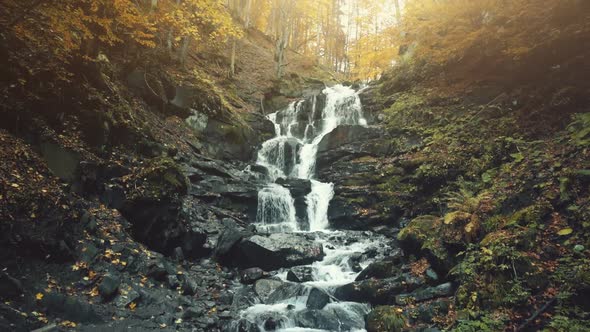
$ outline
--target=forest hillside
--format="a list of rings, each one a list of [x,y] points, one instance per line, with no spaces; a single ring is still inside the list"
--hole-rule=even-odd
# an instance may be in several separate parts
[[[318,0],[5,0],[0,3],[0,300],[0,331],[217,331],[240,332],[285,331],[589,331],[590,307],[590,2],[583,0]]]

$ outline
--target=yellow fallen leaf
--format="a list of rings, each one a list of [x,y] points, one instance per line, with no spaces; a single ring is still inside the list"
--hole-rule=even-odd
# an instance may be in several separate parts
[[[17,185],[19,184],[13,183],[12,182],[11,187],[15,188],[19,188],[21,186]]]
[[[45,295],[41,293],[37,293],[35,297],[37,300],[42,300],[44,296]]]
[[[557,233],[557,234],[561,236],[564,236],[569,235],[573,233],[573,229],[571,228],[565,228],[561,230]]]
[[[129,305],[129,309],[133,311],[136,309],[137,305],[135,302],[131,302]]]

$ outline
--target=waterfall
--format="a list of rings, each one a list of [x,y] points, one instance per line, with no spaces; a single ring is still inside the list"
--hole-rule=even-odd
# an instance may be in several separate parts
[[[270,184],[259,192],[257,222],[258,226],[269,231],[300,231],[295,215],[294,199],[288,189],[274,183],[279,178],[311,180],[311,192],[306,196],[308,222],[310,232],[328,229],[328,210],[329,204],[334,195],[333,184],[320,182],[315,179],[315,172],[318,147],[323,138],[340,125],[366,125],[366,121],[363,117],[361,103],[357,93],[351,88],[338,85],[324,90],[321,95],[291,103],[286,109],[272,114],[267,117],[274,124],[276,136],[262,144],[256,163],[269,169]],[[325,102],[319,106],[319,97],[325,97]]]

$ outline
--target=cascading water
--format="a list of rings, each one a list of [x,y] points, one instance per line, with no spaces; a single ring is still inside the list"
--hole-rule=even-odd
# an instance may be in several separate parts
[[[318,110],[318,96],[290,104],[287,109],[267,116],[275,125],[276,137],[264,143],[258,154],[257,164],[268,168],[270,180],[274,183],[278,178],[294,178],[310,180],[312,189],[306,198],[309,230],[314,231],[325,230],[328,226],[327,214],[329,203],[333,196],[333,185],[329,183],[323,183],[314,179],[318,146],[324,137],[340,125],[366,125],[367,121],[363,118],[360,99],[355,91],[348,87],[338,85],[324,90],[325,100],[325,106]],[[294,225],[291,214],[284,213],[286,204],[293,201],[287,191],[280,191],[272,184],[260,191],[257,223],[262,229],[277,228],[271,225],[284,224]],[[297,227],[291,230],[304,230]],[[272,190],[276,195],[269,195]]]
[[[353,89],[339,85],[324,90],[321,95],[292,103],[288,108],[268,116],[275,126],[276,136],[263,144],[258,154],[257,164],[268,169],[270,183],[258,192],[257,229],[267,232],[315,232],[316,241],[323,243],[325,255],[323,260],[307,266],[311,271],[311,281],[302,283],[302,290],[287,299],[276,303],[256,304],[241,312],[239,319],[256,325],[259,331],[362,331],[364,327],[364,316],[369,312],[369,305],[358,303],[332,301],[321,310],[338,319],[338,327],[327,327],[320,322],[310,327],[300,321],[301,315],[309,311],[307,301],[313,288],[332,294],[337,286],[353,282],[361,270],[371,262],[371,258],[362,254],[372,251],[386,250],[383,238],[370,234],[329,231],[328,208],[334,194],[334,184],[320,182],[315,178],[318,148],[323,139],[339,125],[367,125],[358,95]],[[311,190],[305,198],[306,208],[306,223],[298,222],[296,203],[288,188],[280,185],[290,180],[310,181]],[[277,277],[286,282],[288,271],[278,271]],[[268,327],[269,318],[279,325]],[[234,331],[243,331],[240,327],[234,324]]]

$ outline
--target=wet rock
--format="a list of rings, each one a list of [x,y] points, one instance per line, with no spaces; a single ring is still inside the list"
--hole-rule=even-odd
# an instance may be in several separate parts
[[[425,281],[424,278],[415,277],[410,274],[407,273],[393,278],[383,279],[371,279],[355,282],[339,287],[335,290],[334,296],[341,301],[351,301],[363,303],[370,303],[374,305],[386,304],[390,304],[394,303],[396,295],[406,292],[410,292],[424,285]]]
[[[22,283],[17,279],[4,272],[0,272],[0,298],[8,300],[8,299],[12,299],[18,296],[23,293],[24,289]]]
[[[446,283],[434,287],[430,287],[414,291],[412,293],[396,295],[395,302],[400,305],[404,305],[410,302],[421,302],[429,300],[440,297],[452,296],[453,292],[453,287],[451,283]]]
[[[261,279],[256,282],[254,286],[254,291],[263,302],[266,302],[270,294],[283,285],[283,281],[272,279]]]
[[[401,256],[395,256],[393,257],[389,257],[383,260],[374,262],[372,263],[359,274],[355,280],[360,281],[372,278],[381,279],[389,278],[393,277],[397,275],[401,272],[400,268],[401,262]]]
[[[327,304],[331,302],[331,296],[325,291],[318,288],[312,288],[310,292],[306,304],[307,309],[313,309],[322,310]]]
[[[318,310],[313,310],[307,309],[296,313],[294,318],[295,324],[299,327],[313,329],[319,329],[333,331],[338,331],[340,327],[339,321],[337,317],[332,313],[326,311]]]
[[[369,307],[365,304],[350,302],[340,302],[338,303],[334,302],[327,305],[323,310],[331,313],[335,315],[339,320],[341,325],[340,330],[345,331],[360,330],[365,328],[365,317],[369,311]]]
[[[108,300],[115,296],[121,283],[121,281],[119,277],[112,274],[106,274],[103,278],[98,288],[99,292],[103,299]]]
[[[300,283],[312,281],[313,279],[313,269],[309,266],[298,266],[290,269],[287,274],[287,280],[292,282],[296,282]]]
[[[256,235],[241,241],[237,246],[237,250],[236,254],[238,257],[237,261],[241,267],[259,267],[267,271],[277,270],[284,267],[288,267],[311,264],[324,258],[323,246],[304,234],[292,234],[276,233],[269,236]]]
[[[245,287],[238,288],[235,292],[232,299],[231,308],[233,312],[237,313],[255,304],[263,302],[262,301],[258,294],[252,286],[243,286]],[[263,293],[268,297],[268,291]],[[264,290],[260,289],[262,294]]]
[[[312,191],[311,182],[310,180],[302,179],[296,179],[288,178],[290,179],[278,178],[276,183],[288,189],[293,197],[297,197],[306,196]]]
[[[351,254],[349,257],[348,263],[351,270],[355,272],[361,272],[363,269],[361,265],[360,264],[363,259],[363,253],[359,252],[358,252]]]
[[[257,324],[250,322],[246,319],[242,319],[238,321],[236,328],[237,332],[260,332],[260,330]]]
[[[308,207],[307,200],[307,196],[311,191],[311,181],[303,179],[281,179],[276,180],[276,183],[290,190],[291,195],[294,200],[294,203],[297,221],[301,230],[309,230],[309,223],[307,213]]]
[[[265,301],[266,304],[276,304],[284,302],[286,300],[297,297],[305,295],[307,289],[303,285],[294,283],[284,283],[278,287],[270,294],[268,296]]]
[[[259,268],[251,268],[243,270],[240,273],[240,281],[244,284],[252,284],[258,280],[268,276],[266,272]]]

